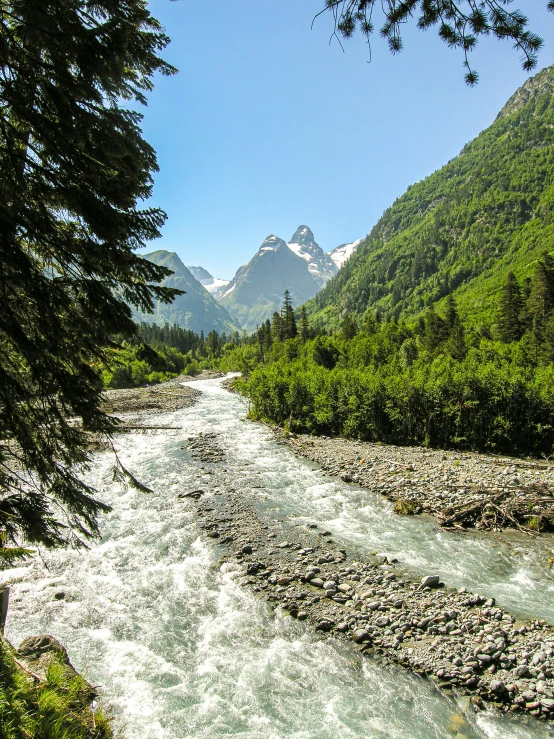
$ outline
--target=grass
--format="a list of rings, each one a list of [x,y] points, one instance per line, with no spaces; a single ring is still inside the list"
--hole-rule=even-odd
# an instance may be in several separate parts
[[[92,711],[90,704],[94,695],[84,679],[56,657],[52,658],[44,680],[37,680],[27,673],[16,663],[14,649],[8,642],[0,637],[0,739],[113,739],[114,735],[111,728],[111,721],[102,710]]]
[[[415,510],[417,507],[417,505],[411,501],[400,498],[395,502],[394,512],[401,515],[414,515]]]

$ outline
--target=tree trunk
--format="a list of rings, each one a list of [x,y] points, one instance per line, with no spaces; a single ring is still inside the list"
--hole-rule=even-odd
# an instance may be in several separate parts
[[[6,586],[7,587],[0,588],[0,633],[3,634],[7,617],[8,610],[9,596],[10,589]]]

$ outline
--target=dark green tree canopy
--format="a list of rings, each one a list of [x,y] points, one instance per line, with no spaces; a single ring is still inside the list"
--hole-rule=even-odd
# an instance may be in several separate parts
[[[0,414],[0,535],[11,541],[21,536],[49,546],[66,542],[72,531],[87,537],[97,531],[96,515],[104,508],[76,472],[87,460],[85,429],[106,433],[114,424],[99,410],[101,385],[94,365],[103,360],[112,334],[135,334],[129,305],[149,311],[155,299],[170,301],[175,291],[153,285],[170,273],[133,253],[159,234],[165,213],[138,205],[151,194],[152,172],[157,170],[155,152],[141,137],[139,114],[122,106],[122,101],[144,102],[155,72],[171,75],[175,70],[157,56],[169,41],[142,0],[0,0]]]
[[[522,334],[521,325],[521,313],[523,304],[520,287],[516,277],[511,270],[507,276],[506,282],[502,286],[499,297],[498,316],[498,330],[501,341],[508,343],[519,340]]]
[[[542,39],[527,28],[528,19],[521,11],[512,8],[512,0],[463,0],[456,2],[449,0],[389,0],[385,3],[374,0],[325,0],[325,8],[319,13],[330,12],[334,20],[334,33],[336,37],[350,38],[357,29],[365,36],[369,46],[376,22],[381,24],[379,31],[381,36],[386,39],[392,54],[401,51],[403,46],[401,31],[402,25],[414,20],[420,30],[437,27],[440,38],[451,47],[460,49],[464,55],[465,77],[467,83],[473,86],[478,80],[478,73],[470,66],[469,53],[474,50],[480,37],[492,34],[499,39],[509,40],[520,53],[523,68],[529,72],[537,65],[537,53],[543,44]],[[548,0],[547,9],[554,12],[554,0]]]

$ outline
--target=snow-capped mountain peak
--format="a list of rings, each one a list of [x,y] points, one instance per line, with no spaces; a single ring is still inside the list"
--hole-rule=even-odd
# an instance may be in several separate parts
[[[270,234],[264,241],[257,253],[262,253],[271,251],[275,251],[285,245],[284,241],[278,237],[272,234]]]
[[[301,225],[292,236],[287,246],[293,252],[308,263],[308,269],[310,273],[319,285],[321,287],[337,273],[337,268],[332,260],[315,241],[313,233],[307,226]]]

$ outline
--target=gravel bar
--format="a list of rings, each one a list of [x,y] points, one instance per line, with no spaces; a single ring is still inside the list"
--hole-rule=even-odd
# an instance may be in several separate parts
[[[305,622],[317,631],[354,642],[363,654],[395,663],[434,680],[439,688],[468,694],[476,711],[491,702],[504,712],[530,715],[547,722],[554,720],[554,629],[543,620],[519,621],[495,604],[494,599],[462,589],[455,591],[444,586],[434,572],[418,581],[405,574],[385,557],[375,557],[363,562],[351,560],[346,551],[338,548],[328,532],[319,530],[315,524],[301,527],[273,520],[270,515],[257,513],[238,490],[217,488],[182,492],[179,497],[197,506],[198,523],[209,538],[215,539],[224,549],[223,560],[239,563],[245,573],[240,582],[291,617]]]
[[[482,530],[501,530],[505,528],[515,528],[532,534],[554,531],[554,465],[550,462],[484,454],[431,450],[421,447],[400,447],[336,438],[292,434],[284,440],[294,452],[318,464],[324,472],[378,493],[395,502],[395,512],[406,514],[432,514],[441,526],[452,529],[474,528]],[[274,431],[282,441],[282,432],[278,429]]]

